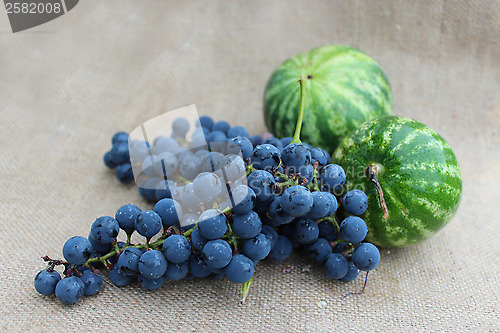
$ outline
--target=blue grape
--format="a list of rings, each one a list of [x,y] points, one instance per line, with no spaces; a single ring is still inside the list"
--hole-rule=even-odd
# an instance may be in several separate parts
[[[258,201],[266,201],[272,198],[275,181],[273,175],[266,171],[262,170],[256,170],[250,174],[247,178],[247,184],[254,192]]]
[[[275,168],[280,164],[280,153],[279,149],[274,146],[270,144],[263,144],[256,146],[254,150],[251,159],[251,163],[253,167],[257,169],[268,170]]]
[[[245,176],[246,165],[242,158],[238,155],[232,154],[228,154],[230,155],[225,156],[223,160],[221,160],[220,165],[221,170],[217,172],[222,174],[219,176],[224,176],[226,183],[235,182]]]
[[[219,131],[227,135],[230,128],[231,128],[230,124],[225,121],[221,120],[223,121],[216,121],[212,128],[212,131]]]
[[[250,239],[246,239],[243,244],[243,253],[248,257],[253,260],[261,260],[267,257],[271,250],[272,246],[271,242],[265,234],[260,233],[255,237]]]
[[[154,236],[161,231],[162,224],[162,220],[160,216],[154,211],[147,210],[142,212],[138,215],[134,226],[138,233],[146,238],[150,238]]]
[[[153,152],[149,143],[149,142],[141,140],[136,140],[132,142],[129,153],[130,157],[131,160],[135,163],[142,163],[147,157],[152,155],[154,153]],[[156,153],[156,148],[155,151]]]
[[[269,208],[274,199],[274,197],[272,197],[265,201],[262,201],[256,200],[254,210],[258,213],[262,214],[268,211]]]
[[[279,139],[275,137],[272,137],[265,140],[264,140],[263,144],[270,144],[278,148],[278,150],[282,151],[284,146],[280,139]]]
[[[246,282],[252,278],[254,271],[254,264],[252,260],[246,256],[241,254],[237,254],[232,257],[230,263],[226,267],[224,272],[229,281],[236,283],[242,283]]]
[[[138,191],[141,196],[142,197],[146,200],[152,202],[156,199],[156,186],[160,179],[161,178],[150,178],[143,181],[138,187]]]
[[[368,207],[368,197],[364,192],[360,190],[355,189],[347,192],[344,196],[342,200],[342,205],[347,213],[354,215],[360,215],[364,213]]]
[[[331,242],[335,241],[337,238],[337,230],[336,228],[331,221],[325,220],[321,221],[318,225],[319,229],[319,237],[324,238]]]
[[[133,247],[128,247],[120,254],[117,261],[115,266],[120,270],[123,275],[130,276],[136,276],[139,272],[138,266],[139,260],[142,255],[143,254],[141,250]]]
[[[346,242],[340,242],[336,244],[335,245],[333,248],[333,252],[336,253],[343,253],[347,251],[348,245]]]
[[[196,277],[203,278],[208,276],[211,272],[209,269],[207,262],[205,258],[202,253],[193,253],[190,258],[189,261],[189,266],[191,274],[195,276]]]
[[[274,199],[269,206],[268,213],[272,220],[277,222],[276,223],[280,225],[283,224],[287,224],[293,221],[294,217],[286,213],[281,204],[282,197],[280,196],[279,196],[275,198]]]
[[[233,213],[240,214],[246,213],[250,211],[254,208],[256,200],[256,195],[254,191],[249,187],[245,185],[238,185],[231,190],[230,195],[232,211]]]
[[[369,271],[375,268],[379,264],[380,260],[380,253],[376,246],[370,243],[362,243],[356,247],[352,254],[352,260],[358,269],[365,271]]]
[[[167,267],[167,269],[164,275],[167,279],[172,280],[180,280],[184,278],[188,275],[189,271],[189,261],[184,261],[186,262],[178,263],[169,263]]]
[[[326,258],[331,254],[333,253],[332,248],[329,242],[324,238],[318,238],[317,240],[310,244],[306,246],[306,249],[310,256],[317,261],[321,263],[323,263]]]
[[[249,137],[249,133],[248,132],[244,127],[240,126],[235,126],[229,129],[227,134],[228,138],[232,138],[237,137],[239,136],[248,138]]]
[[[159,154],[156,160],[153,164],[154,174],[160,176],[165,179],[174,177],[178,168],[179,164],[177,157],[173,154],[169,152],[164,152]]]
[[[211,139],[207,139],[208,145],[208,149],[212,152],[216,152],[220,153],[224,155],[227,153],[228,140],[221,137],[210,140]],[[222,133],[219,134],[223,135]]]
[[[134,224],[137,217],[142,211],[140,208],[135,205],[131,204],[126,204],[118,209],[115,215],[115,219],[118,223],[120,228],[124,230],[128,234],[132,233],[135,229]]]
[[[125,163],[118,165],[115,170],[115,173],[117,180],[124,184],[128,184],[134,180],[134,175],[133,170],[130,163]]]
[[[211,156],[214,153],[204,149],[197,151],[195,154],[195,156],[201,159],[201,172],[210,172],[214,171],[212,167]]]
[[[205,200],[213,200],[221,194],[223,185],[220,178],[216,174],[212,173],[201,173],[197,175],[193,182],[193,191],[199,198],[203,198]]]
[[[214,122],[212,118],[208,116],[201,116],[199,119],[199,123],[196,124],[198,128],[200,125],[202,128],[206,128],[207,130],[212,131],[213,125],[214,127]]]
[[[296,238],[296,240],[302,244],[308,244],[315,241],[319,235],[319,228],[315,221],[311,219],[307,218],[301,218],[294,221],[294,231]]]
[[[338,253],[331,253],[326,259],[323,265],[324,271],[329,278],[336,279],[340,279],[344,277],[347,273],[349,269],[349,264],[347,260],[346,260],[344,256]]]
[[[297,248],[298,247],[302,244],[297,240],[295,232],[295,223],[296,222],[283,225],[282,226],[279,230],[280,234],[285,236],[289,239],[291,243],[293,248]]]
[[[110,169],[113,169],[118,165],[112,160],[111,155],[111,151],[109,151],[105,153],[103,157],[103,161],[106,167]]]
[[[191,253],[191,245],[186,237],[182,235],[172,235],[167,238],[163,244],[162,248],[162,252],[169,262],[174,263],[180,263],[184,262],[188,260]]]
[[[308,189],[303,186],[298,185],[294,185],[289,187],[283,192],[281,200],[281,205],[287,214],[296,217],[304,216],[306,214],[310,211],[313,205],[313,198],[311,193]]]
[[[89,237],[87,238],[92,246],[93,253],[104,254],[109,252],[110,250],[111,252],[111,244],[103,244],[97,241],[93,238],[91,233],[89,233]]]
[[[272,218],[267,214],[262,214],[260,217],[263,224],[263,225],[267,225],[273,228],[277,228],[282,225],[281,224],[281,223]]]
[[[202,160],[210,155],[210,152],[209,151],[205,149],[203,149],[196,151],[194,154],[194,156],[196,156],[202,159]]]
[[[207,167],[209,172],[213,172],[220,168],[220,165],[225,156],[226,155],[224,155],[218,152],[214,151],[207,156],[209,157],[207,161],[204,161],[204,164],[208,163]]]
[[[348,270],[345,276],[340,279],[341,280],[345,282],[348,282],[353,280],[359,275],[359,271],[352,261],[348,263],[350,264],[349,265]]]
[[[351,243],[358,243],[364,240],[367,234],[367,226],[365,222],[360,218],[356,216],[350,216],[344,219],[340,225],[340,235],[342,239],[346,242]]]
[[[282,235],[278,235],[277,239],[272,248],[269,254],[269,257],[275,261],[280,262],[288,258],[291,254],[293,250],[292,242],[290,241],[288,237]]]
[[[231,260],[232,256],[232,250],[230,245],[225,241],[221,239],[215,239],[207,242],[203,248],[202,252],[205,257],[207,264],[210,268],[219,269],[224,267],[228,265]]]
[[[305,167],[311,165],[311,155],[308,149],[304,145],[296,143],[290,143],[281,153],[281,159],[288,173],[299,173]]]
[[[155,147],[154,148],[154,152],[158,155],[165,152],[169,152],[173,154],[176,154],[180,152],[180,149],[179,144],[176,140],[172,138],[163,137],[159,136],[161,137],[157,137],[154,143]],[[132,148],[133,152],[132,151],[132,156],[135,156],[135,144]]]
[[[57,283],[61,280],[61,276],[57,271],[53,270],[44,269],[37,274],[34,280],[34,285],[36,290],[41,294],[46,295],[50,295],[54,294]]]
[[[71,264],[76,266],[77,265],[81,265],[85,263],[89,259],[91,255],[93,250],[92,246],[90,242],[87,238],[80,236],[74,236],[66,241],[63,247],[63,255],[66,260]]]
[[[301,168],[299,175],[300,176],[299,181],[300,181],[302,185],[306,185],[310,184],[314,177],[314,169],[313,165],[308,165],[308,166]]]
[[[274,228],[268,225],[264,224],[262,227],[261,233],[265,235],[267,237],[271,244],[271,246],[273,246],[277,240],[278,236],[278,234]]]
[[[167,260],[164,255],[160,251],[156,250],[148,250],[139,258],[138,265],[138,269],[142,277],[149,279],[156,279],[160,277],[164,274],[167,269]]]
[[[88,296],[97,294],[101,288],[103,284],[103,279],[101,275],[100,274],[96,274],[90,270],[85,270],[81,276],[80,278],[81,280],[84,284],[84,295]]]
[[[196,212],[200,211],[202,206],[203,202],[194,192],[193,187],[193,183],[191,182],[183,186],[177,188],[174,194],[175,197],[179,198],[179,202],[181,203],[183,211]]]
[[[130,162],[130,158],[129,151],[128,143],[120,142],[118,143],[113,144],[110,155],[112,161],[117,165]]]
[[[156,203],[153,209],[161,218],[163,226],[167,228],[178,223],[181,215],[182,217],[182,212],[181,205],[175,200],[170,198],[166,198],[161,200]]]
[[[327,191],[332,192],[340,190],[346,181],[346,177],[345,172],[341,166],[334,164],[329,164],[322,168],[319,174],[319,179],[321,183],[323,191]]]
[[[315,191],[312,194],[313,201],[313,205],[311,209],[308,214],[312,219],[318,219],[329,216],[331,209],[332,200],[331,199],[331,193],[327,192]]]
[[[316,148],[316,147],[310,150],[312,160],[314,160],[318,162],[319,166],[323,166],[327,165],[330,160],[330,156],[328,152],[320,148]]]
[[[115,240],[119,233],[119,223],[113,217],[107,216],[103,216],[96,219],[93,223],[91,227],[91,235],[94,240],[103,244],[108,244]]]
[[[201,164],[202,160],[198,157],[193,155],[194,156],[189,156],[184,159],[181,163],[179,167],[179,171],[181,176],[189,180],[193,180],[201,171]]]
[[[121,131],[114,134],[111,141],[113,145],[117,143],[128,143],[129,138],[129,134]]]
[[[67,304],[73,304],[79,301],[83,297],[84,293],[84,284],[80,278],[75,276],[70,276],[72,277],[67,277],[59,281],[56,286],[55,291],[56,296],[62,303]]]
[[[144,176],[153,177],[157,176],[157,174],[154,166],[159,163],[159,158],[155,155],[149,155],[142,161],[141,168],[141,175]],[[162,175],[161,173],[158,175]]]
[[[209,144],[209,148],[211,148],[212,149],[217,147],[218,148],[223,145],[220,145],[212,147],[211,147],[210,143],[224,143],[228,141],[226,134],[220,131],[213,131],[208,135],[207,142]],[[220,149],[214,149],[217,151]]]
[[[184,149],[178,154],[178,161],[181,162],[189,158],[194,157],[198,157],[196,156],[195,156],[193,151],[192,150],[188,150]]]
[[[157,278],[153,279],[149,279],[142,275],[140,275],[138,279],[140,285],[147,289],[151,290],[155,290],[160,288],[164,283],[166,279],[167,278],[163,275]]]
[[[176,183],[174,181],[166,180],[161,180],[156,184],[154,193],[155,201],[156,202],[166,198],[172,198],[172,193],[175,191],[176,187]]]
[[[180,118],[177,118],[173,121],[172,126],[173,134],[178,137],[184,137],[188,131],[190,126],[189,122],[186,118],[182,117],[178,117]]]
[[[253,146],[256,146],[262,144],[262,139],[260,135],[254,135],[249,138],[252,143]]]
[[[203,130],[202,132],[195,132],[193,135],[189,146],[192,151],[205,150],[209,149],[208,148],[207,140],[208,134],[205,134]],[[179,159],[182,163],[182,160],[179,156]],[[182,148],[178,150],[182,152]]]
[[[338,205],[336,197],[331,193],[329,192],[322,192],[328,194],[327,197],[329,198],[330,202],[330,210],[327,215],[327,216],[331,216],[336,212]]]
[[[293,140],[293,138],[289,137],[283,137],[281,140],[281,142],[283,146],[283,147],[287,147]]]
[[[202,131],[206,138],[208,136],[213,129],[212,127],[212,130],[210,130],[204,127],[202,127]]]
[[[199,219],[198,226],[201,235],[205,238],[209,240],[217,239],[222,237],[228,230],[226,216],[221,212],[215,209],[209,209],[202,214]]]
[[[215,171],[215,168],[213,166],[212,161],[212,157],[211,155],[215,152],[210,152],[207,154],[201,154],[197,155],[201,160],[200,171],[201,173],[206,172],[211,172]]]
[[[214,279],[222,278],[225,274],[225,267],[217,269],[209,267],[211,273],[209,277],[209,278]]]
[[[249,239],[254,237],[258,235],[261,231],[262,227],[262,223],[257,213],[253,211],[243,214],[235,214],[234,216],[232,228],[234,233],[239,237],[245,239]]]
[[[198,226],[196,226],[191,234],[191,241],[193,249],[197,250],[198,251],[202,251],[203,247],[207,242],[208,240],[201,235],[200,231]]]
[[[133,281],[133,276],[123,274],[123,273],[115,264],[114,268],[109,271],[109,278],[112,283],[116,286],[119,287],[123,287],[129,284]]]
[[[253,151],[253,147],[252,143],[249,139],[245,137],[237,136],[237,137],[230,139],[229,143],[227,147],[227,152],[228,154],[232,154],[241,155],[244,160],[248,160],[252,155]]]

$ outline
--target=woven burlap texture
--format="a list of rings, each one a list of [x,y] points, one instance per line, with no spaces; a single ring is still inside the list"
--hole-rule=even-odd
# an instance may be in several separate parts
[[[15,331],[187,331],[238,332],[424,331],[476,332],[499,331],[500,220],[498,216],[500,181],[500,1],[215,1],[106,1],[81,1],[73,10],[54,21],[24,32],[12,34],[5,12],[0,12],[0,145],[1,149],[0,270],[0,329]],[[463,199],[457,216],[440,234],[419,245],[403,249],[381,249],[382,262],[370,276],[364,295],[342,296],[362,288],[363,278],[349,284],[331,280],[301,252],[280,264],[265,261],[257,267],[252,291],[245,305],[239,305],[239,287],[225,280],[196,280],[166,283],[160,290],[151,292],[134,285],[120,289],[106,283],[101,293],[72,306],[64,306],[53,297],[40,296],[33,288],[34,274],[45,266],[39,256],[61,257],[62,244],[72,235],[86,235],[95,217],[112,214],[128,201],[149,209],[133,186],[122,186],[102,164],[102,155],[110,146],[110,137],[117,130],[131,130],[143,122],[168,110],[195,103],[200,113],[243,125],[255,134],[266,132],[262,114],[263,89],[270,74],[284,59],[321,44],[347,44],[360,48],[378,60],[393,85],[395,113],[422,121],[441,133],[455,150],[463,175]],[[283,273],[288,265],[292,272]]]

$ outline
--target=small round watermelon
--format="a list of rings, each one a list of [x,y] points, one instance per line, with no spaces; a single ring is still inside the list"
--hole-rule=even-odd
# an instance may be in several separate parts
[[[356,188],[365,191],[369,200],[368,210],[362,216],[366,222],[369,230],[367,240],[382,247],[404,247],[425,240],[433,235],[451,220],[458,208],[462,190],[462,179],[457,159],[447,142],[436,132],[420,122],[404,117],[389,116],[364,123],[349,137],[345,139],[335,152],[332,162],[342,165],[346,172],[346,189]]]
[[[278,137],[293,137],[298,115],[300,102],[300,89],[297,82],[302,75],[305,82],[305,113],[302,131],[302,137],[303,141],[331,152],[337,147],[343,137],[349,134],[361,124],[369,120],[392,114],[392,93],[388,79],[378,64],[369,56],[363,52],[352,47],[339,45],[325,45],[297,55],[285,61],[273,72],[266,86],[264,97],[264,113],[266,125],[271,132]]]

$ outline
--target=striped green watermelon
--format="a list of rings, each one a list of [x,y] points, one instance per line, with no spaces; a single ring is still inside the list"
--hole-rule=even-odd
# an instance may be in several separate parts
[[[456,212],[461,198],[462,184],[461,175],[455,155],[446,141],[436,132],[420,122],[402,117],[390,116],[367,122],[359,127],[350,137],[346,138],[334,153],[334,162],[342,166],[346,172],[346,189],[356,188],[364,190],[369,199],[369,208],[363,215],[369,230],[367,240],[384,247],[401,247],[413,244],[429,238],[449,222]],[[369,166],[377,168],[377,177],[387,209],[388,216],[384,216],[384,210],[374,180],[369,179],[366,171]]]
[[[392,94],[389,82],[381,68],[371,57],[359,50],[351,47],[339,45],[325,45],[295,56],[285,61],[273,72],[266,86],[264,98],[264,114],[267,128],[278,137],[293,136],[299,110],[300,98],[298,80],[302,75],[305,80],[305,92],[306,106],[302,134],[302,139],[313,146],[323,148],[331,152],[337,147],[343,137],[349,134],[361,124],[369,120],[392,114]]]

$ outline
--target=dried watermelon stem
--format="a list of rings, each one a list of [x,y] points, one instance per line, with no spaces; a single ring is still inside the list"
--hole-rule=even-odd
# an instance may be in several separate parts
[[[365,174],[366,172],[366,175],[369,179],[374,185],[376,189],[379,198],[379,202],[383,212],[383,216],[385,220],[387,220],[389,216],[389,214],[387,206],[384,197],[383,191],[381,186],[378,180],[379,168],[380,167],[376,164],[370,164],[367,168]]]

